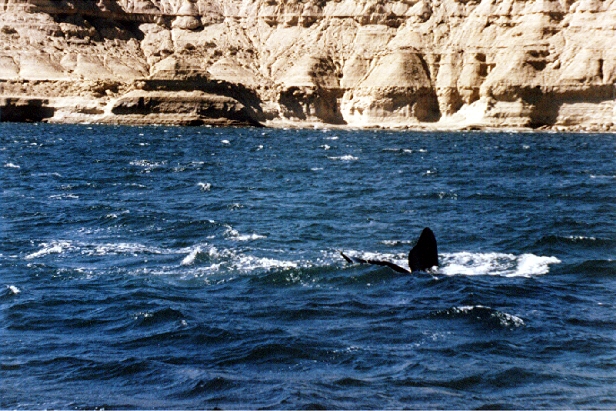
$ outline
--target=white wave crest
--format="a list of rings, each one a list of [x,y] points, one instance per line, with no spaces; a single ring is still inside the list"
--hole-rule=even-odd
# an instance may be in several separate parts
[[[506,327],[521,327],[525,325],[525,323],[523,319],[517,316],[503,312],[481,305],[477,305],[473,306],[463,306],[453,307],[452,309],[446,310],[447,313],[455,315],[457,314],[470,315],[476,316],[478,318],[485,317],[497,320],[500,325]]]
[[[82,254],[87,255],[97,255],[101,256],[110,255],[122,255],[127,254],[131,255],[144,254],[165,254],[169,251],[154,247],[152,247],[137,243],[108,243],[106,244],[82,245]]]
[[[27,260],[38,258],[51,254],[62,254],[66,250],[74,248],[71,243],[67,241],[57,241],[59,242],[43,243],[40,245],[41,249],[33,253],[26,255],[25,258]]]
[[[230,226],[226,226],[227,228],[225,232],[224,231],[224,236],[231,240],[236,241],[242,242],[247,241],[252,241],[260,239],[267,238],[265,236],[254,233],[250,234],[241,234]]]
[[[201,255],[205,255],[204,262],[194,269],[196,273],[203,274],[211,274],[230,271],[235,273],[248,274],[261,271],[268,271],[276,269],[286,270],[301,267],[310,267],[311,263],[304,261],[299,261],[285,260],[269,257],[261,256],[257,256],[230,249],[219,249],[213,246],[205,246],[205,249],[200,246],[195,248],[182,260],[181,265],[186,266],[194,265],[197,258]]]
[[[342,155],[344,156],[332,157],[328,157],[329,159],[339,161],[347,161],[345,162],[351,161],[355,161],[359,160],[359,158],[351,155]]]
[[[558,258],[554,257],[538,256],[531,254],[525,254],[517,256],[512,254],[496,253],[481,253],[459,252],[461,253],[445,254],[441,255],[441,266],[437,272],[447,275],[495,275],[509,277],[529,277],[539,275],[543,275],[549,273],[549,264],[557,264],[561,262]]]
[[[298,262],[281,260],[271,258],[250,256],[251,255],[243,255],[236,259],[232,263],[232,268],[239,271],[250,272],[258,270],[287,269],[298,268],[299,266]]]
[[[17,286],[13,285],[7,285],[7,288],[11,294],[16,295],[20,293],[21,293],[21,291]]]
[[[13,163],[11,163],[9,162],[4,165],[5,168],[13,168],[18,169],[22,168],[20,166]]]
[[[440,267],[436,270],[429,270],[432,274],[477,276],[488,275],[494,275],[508,277],[527,277],[548,274],[550,264],[557,264],[561,262],[557,257],[538,256],[531,254],[518,255],[501,253],[480,253],[460,252],[439,255]],[[403,267],[408,268],[407,253],[398,254],[365,252],[360,252],[351,250],[345,252],[348,256],[359,257],[368,260],[372,259],[391,262]],[[386,245],[395,245],[400,242],[382,241]]]
[[[194,249],[182,260],[181,265],[183,266],[192,265],[194,262],[199,253],[202,251],[201,247],[197,247]]]

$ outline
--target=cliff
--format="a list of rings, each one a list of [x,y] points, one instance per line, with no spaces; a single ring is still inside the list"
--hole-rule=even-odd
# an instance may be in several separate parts
[[[616,116],[616,49],[611,44],[616,35],[616,0],[396,0],[0,0],[0,121],[22,121],[250,125],[341,125],[353,127],[470,128],[535,128],[612,130]]]

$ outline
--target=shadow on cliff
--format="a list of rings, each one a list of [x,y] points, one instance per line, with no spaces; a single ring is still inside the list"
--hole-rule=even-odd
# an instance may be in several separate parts
[[[63,30],[66,38],[78,43],[81,40],[85,42],[89,40],[100,41],[107,39],[129,40],[134,39],[140,41],[145,37],[139,28],[139,24],[150,22],[159,22],[164,20],[165,16],[161,14],[127,13],[114,1],[86,0],[76,1],[56,0],[48,4],[43,2],[34,6],[34,11],[45,13],[52,17],[56,23],[67,23],[72,29]]]
[[[564,105],[568,104],[591,103],[598,104],[605,101],[613,100],[614,96],[614,89],[613,85],[608,84],[604,85],[584,85],[564,91],[545,91],[538,87],[526,90],[522,94],[523,100],[534,107],[530,114],[530,128],[550,127],[560,123],[564,126],[570,126],[577,122],[572,120],[570,125],[566,119],[559,119],[559,114]]]
[[[24,122],[28,123],[35,122],[40,122],[52,117],[55,113],[55,109],[49,106],[49,102],[45,99],[0,98],[0,122]]]

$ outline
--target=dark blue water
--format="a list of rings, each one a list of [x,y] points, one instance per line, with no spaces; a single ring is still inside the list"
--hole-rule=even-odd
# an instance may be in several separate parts
[[[313,408],[616,408],[616,136],[592,134],[433,133],[369,131],[288,130],[26,125],[0,124],[0,181],[2,190],[0,232],[0,408]],[[405,263],[406,254],[425,225],[437,234],[441,266],[433,272],[402,275],[383,267],[347,265],[337,251]]]

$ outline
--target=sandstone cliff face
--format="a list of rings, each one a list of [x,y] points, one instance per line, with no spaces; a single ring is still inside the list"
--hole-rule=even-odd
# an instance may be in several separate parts
[[[542,127],[611,130],[616,116],[615,96],[616,68],[616,0],[359,0],[0,0],[0,120],[75,122],[203,124],[328,125],[435,128],[494,127]]]

